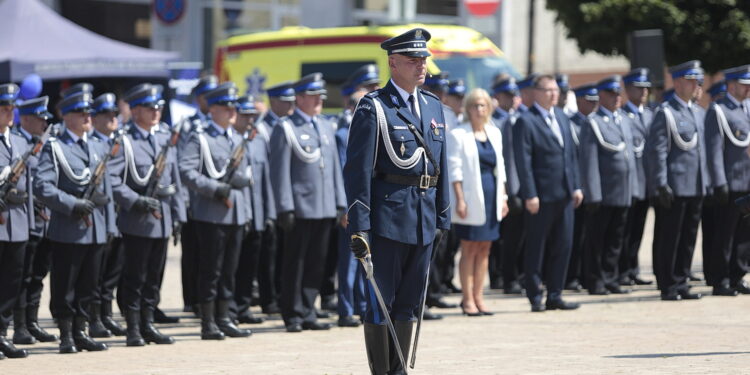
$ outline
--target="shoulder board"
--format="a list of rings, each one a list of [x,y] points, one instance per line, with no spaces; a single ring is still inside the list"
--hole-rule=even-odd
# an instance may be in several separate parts
[[[368,93],[365,96],[373,99],[380,95],[382,89],[378,89]]]
[[[439,101],[439,98],[434,94],[430,92],[423,89],[419,89],[420,93],[424,95],[430,96],[435,99]]]

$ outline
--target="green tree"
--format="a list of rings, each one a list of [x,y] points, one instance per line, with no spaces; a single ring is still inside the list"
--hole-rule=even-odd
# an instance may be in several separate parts
[[[722,69],[750,63],[750,0],[601,0],[597,1],[575,0],[547,0],[547,8],[557,12],[557,18],[568,30],[568,36],[578,41],[580,52],[593,51],[607,55],[627,55],[627,33],[643,29],[659,29],[663,31],[666,63],[672,65],[694,59],[700,59],[708,72],[716,72]]]

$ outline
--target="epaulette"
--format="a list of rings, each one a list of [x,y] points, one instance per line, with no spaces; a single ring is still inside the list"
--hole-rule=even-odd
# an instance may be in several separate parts
[[[433,93],[429,91],[422,89],[419,90],[421,94],[430,96],[439,101],[441,100]]]
[[[382,89],[378,89],[373,91],[365,95],[366,96],[372,99],[373,99],[380,95]]]

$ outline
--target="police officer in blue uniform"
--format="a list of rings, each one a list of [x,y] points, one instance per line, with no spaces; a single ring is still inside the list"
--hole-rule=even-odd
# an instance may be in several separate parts
[[[569,117],[573,114],[567,105],[568,99],[568,95],[570,91],[569,78],[568,74],[558,73],[555,76],[556,82],[560,90],[560,96],[556,105],[558,107],[564,110],[564,111]]]
[[[519,265],[519,258],[522,253],[525,234],[523,209],[523,204],[519,196],[520,183],[518,177],[513,148],[513,128],[520,113],[517,110],[519,90],[514,78],[508,77],[495,83],[492,88],[493,96],[498,101],[498,106],[492,114],[492,121],[501,130],[503,141],[503,156],[506,174],[506,191],[508,195],[509,214],[503,219],[501,227],[501,254],[494,257],[502,259],[500,272],[491,273],[490,286],[497,288],[503,287],[506,294],[519,294],[523,292],[519,279],[520,272]]]
[[[517,82],[517,84],[521,98],[521,103],[516,110],[521,114],[526,112],[533,106],[534,102],[534,81],[539,77],[539,73],[530,73],[525,77]]]
[[[52,342],[57,340],[56,336],[48,333],[38,325],[37,318],[41,294],[41,283],[37,286],[33,283],[34,267],[37,257],[47,258],[43,262],[49,263],[50,249],[48,241],[44,237],[48,226],[49,210],[42,203],[35,199],[33,211],[28,213],[34,217],[34,223],[30,230],[29,239],[26,244],[23,271],[23,279],[16,305],[13,312],[14,320],[14,330],[13,343],[18,344],[32,344],[37,341],[44,342]],[[45,96],[24,101],[18,105],[20,120],[19,126],[14,126],[12,131],[26,140],[28,146],[32,148],[48,127],[47,121],[52,117],[47,108],[49,98]],[[29,161],[29,176],[34,176],[36,172],[36,156]]]
[[[199,256],[198,279],[198,300],[200,304],[201,326],[201,338],[205,340],[221,340],[226,337],[248,337],[252,332],[237,327],[229,315],[229,305],[234,296],[236,268],[241,249],[244,226],[250,219],[244,192],[251,182],[246,173],[247,165],[245,156],[237,159],[238,164],[228,165],[238,147],[244,147],[245,138],[231,127],[237,120],[236,103],[238,98],[237,89],[233,83],[225,83],[204,94],[209,107],[210,119],[206,129],[194,131],[179,156],[179,169],[183,184],[195,192],[191,198],[190,209],[198,228],[198,250]]]
[[[60,353],[75,353],[80,350],[97,351],[107,350],[107,346],[92,339],[87,333],[87,322],[90,318],[90,305],[97,297],[104,246],[110,236],[116,232],[110,179],[108,173],[104,173],[99,184],[90,197],[83,197],[84,193],[95,180],[93,175],[111,149],[108,144],[89,139],[88,133],[91,129],[91,94],[81,93],[67,97],[60,104],[60,110],[63,116],[63,122],[58,136],[49,140],[42,151],[34,184],[34,194],[51,209],[48,236],[54,249],[52,253],[51,294],[51,309],[60,330]]]
[[[620,285],[651,285],[653,281],[640,279],[639,271],[638,253],[643,235],[649,205],[648,194],[648,183],[646,171],[646,160],[644,152],[650,125],[653,119],[653,112],[648,106],[648,97],[651,84],[649,77],[649,68],[635,68],[623,77],[627,101],[622,108],[626,115],[631,121],[631,127],[633,138],[633,151],[636,163],[637,188],[633,191],[633,201],[628,213],[628,219],[625,240],[619,263]]]
[[[602,79],[597,85],[599,100],[599,108],[581,128],[580,141],[580,154],[581,178],[586,201],[586,230],[587,234],[584,246],[584,268],[585,284],[590,294],[597,295],[629,293],[619,285],[618,263],[623,246],[628,212],[637,182],[631,119],[621,111],[621,77],[617,75]]]
[[[364,273],[358,262],[349,249],[349,236],[344,226],[337,229],[338,259],[338,305],[337,311],[339,316],[338,323],[339,327],[358,327],[365,314],[367,306],[365,291],[365,284]],[[348,79],[347,85],[350,91],[348,99],[350,106],[341,116],[335,135],[340,165],[345,165],[350,124],[357,104],[364,94],[380,88],[379,70],[375,64],[368,64],[355,71]],[[353,318],[356,313],[360,319]]]
[[[259,267],[264,266],[260,261],[261,253],[266,250],[262,248],[263,238],[266,234],[274,231],[276,214],[274,194],[270,181],[270,171],[267,144],[263,138],[258,136],[255,126],[259,113],[254,103],[253,97],[244,96],[238,99],[238,119],[233,128],[240,134],[246,134],[252,138],[248,143],[248,148],[245,153],[247,168],[246,172],[251,182],[245,190],[246,208],[252,212],[248,215],[250,220],[245,226],[245,232],[235,278],[236,286],[234,301],[230,309],[234,318],[240,323],[257,324],[264,322],[262,318],[254,316],[250,310],[252,301],[253,283],[257,276],[261,296],[269,288],[267,284],[272,284],[273,280],[268,278],[265,272],[265,279],[259,275]]]
[[[273,232],[266,232],[263,238],[262,247],[266,250],[261,254],[260,261],[264,266],[260,268],[258,277],[275,281],[264,286],[262,282],[259,286],[260,304],[263,313],[272,314],[281,312],[278,305],[278,292],[281,287],[281,274],[280,269],[282,262],[284,243],[284,237],[283,228],[277,225]],[[256,122],[258,134],[268,145],[268,151],[270,156],[270,138],[274,127],[280,118],[291,115],[295,107],[295,92],[293,86],[294,82],[286,81],[270,87],[266,90],[270,107]]]
[[[177,166],[177,150],[169,145],[171,135],[160,127],[158,111],[163,103],[160,87],[152,85],[140,85],[138,90],[130,91],[124,99],[130,106],[133,121],[124,130],[121,148],[110,163],[115,203],[119,204],[118,228],[121,233],[124,249],[124,263],[120,293],[125,307],[127,346],[143,346],[147,343],[170,344],[174,342],[174,338],[161,334],[154,326],[154,312],[160,299],[161,278],[166,258],[168,241],[177,223],[187,220],[181,192],[182,187]],[[154,185],[155,164],[163,149],[166,153],[165,166]]]
[[[326,92],[321,73],[313,73],[302,78],[294,84],[297,108],[292,115],[281,119],[274,127],[271,137],[271,180],[276,192],[276,202],[278,221],[286,236],[281,267],[281,286],[280,309],[288,332],[299,332],[303,330],[325,330],[330,328],[330,324],[318,322],[314,304],[319,292],[331,227],[341,219],[346,202],[332,123],[320,115],[323,99]]]
[[[582,283],[586,281],[582,272],[582,259],[584,251],[584,246],[586,234],[586,208],[582,205],[574,210],[574,221],[573,242],[566,280],[566,284],[565,289],[573,291],[581,291],[583,287]],[[599,98],[597,88],[597,83],[591,83],[573,88],[573,90],[576,100],[578,111],[570,117],[570,124],[571,134],[580,160],[580,135],[583,125],[588,126],[588,116],[595,112],[599,102]]]
[[[119,231],[107,241],[103,251],[103,263],[99,282],[100,288],[98,292],[97,299],[90,304],[90,319],[89,334],[95,338],[105,338],[114,335],[121,336],[125,335],[125,330],[113,319],[112,308],[112,302],[114,298],[114,290],[118,286],[122,270],[123,256],[121,237]],[[118,111],[115,95],[111,93],[106,93],[97,97],[92,104],[92,130],[88,136],[93,140],[109,144],[114,137],[119,125],[117,117]]]
[[[570,130],[569,120],[562,110],[554,106],[560,91],[553,76],[541,75],[534,80],[533,87],[534,105],[519,118],[514,126],[514,149],[520,183],[520,197],[525,200],[527,237],[525,244],[525,278],[526,294],[531,304],[532,313],[555,309],[568,310],[577,309],[580,305],[564,301],[562,295],[572,244],[574,208],[579,206],[583,199],[579,179],[578,157]],[[543,268],[547,294],[546,304],[542,306],[542,272]]]
[[[192,311],[197,314],[198,307],[198,277],[197,279],[199,258],[197,233],[200,229],[194,223],[190,210],[188,210],[188,217],[181,229],[181,274],[184,311]],[[192,89],[191,93],[198,108],[197,112],[190,118],[188,123],[182,130],[180,134],[180,142],[178,146],[178,154],[185,147],[192,133],[207,126],[209,119],[209,106],[205,97],[206,93],[216,88],[218,84],[218,78],[214,75],[208,75],[201,78],[196,86]],[[193,192],[188,189],[183,189],[184,199],[189,203],[192,199]]]
[[[750,191],[750,156],[747,152],[750,141],[750,111],[745,100],[750,94],[750,64],[729,69],[723,71],[725,77],[727,89],[726,95],[711,105],[706,115],[705,126],[706,151],[708,170],[711,175],[714,199],[714,209],[713,218],[707,218],[715,223],[713,240],[704,259],[706,281],[713,285],[713,295],[733,296],[738,293],[749,294],[750,287],[742,280],[749,267],[747,249],[738,243],[739,233],[750,231],[749,221],[742,218],[739,209],[733,202]]]
[[[24,275],[24,266],[26,243],[29,238],[29,229],[33,227],[33,199],[31,192],[31,179],[28,165],[14,187],[4,196],[0,197],[0,214],[3,218],[0,226],[0,292],[0,359],[5,357],[14,358],[23,358],[28,356],[27,351],[16,348],[12,342],[7,337],[7,331]],[[29,147],[26,140],[10,131],[14,121],[14,104],[20,90],[16,84],[2,84],[0,88],[0,168],[3,172],[3,180],[7,179],[13,163],[23,155]],[[11,181],[0,181],[5,184]]]
[[[662,300],[698,299],[702,296],[697,293],[690,293],[687,281],[690,274],[689,261],[692,257],[701,213],[701,206],[709,184],[706,161],[703,125],[705,113],[693,100],[700,87],[698,81],[704,79],[700,61],[694,60],[670,68],[674,84],[674,96],[662,105],[656,114],[649,130],[646,146],[649,185],[652,189],[651,193],[657,203],[655,208],[656,216],[653,250],[654,269]]]
[[[707,91],[711,98],[712,102],[717,101],[725,96],[727,92],[727,85],[725,80],[720,80],[711,85]]]
[[[381,311],[375,299],[372,289],[368,287],[368,309],[365,320],[365,340],[370,368],[373,374],[404,373],[386,328],[383,314],[390,314],[405,359],[408,355],[414,321],[421,302],[434,241],[450,228],[450,203],[448,178],[439,172],[447,170],[445,135],[445,122],[441,103],[436,96],[418,88],[424,81],[426,74],[427,43],[431,36],[426,29],[417,28],[383,42],[380,47],[388,51],[391,79],[386,86],[365,96],[356,110],[350,131],[345,177],[348,202],[349,233],[353,235],[350,246],[356,258],[363,258],[371,251],[375,278],[389,311]]]

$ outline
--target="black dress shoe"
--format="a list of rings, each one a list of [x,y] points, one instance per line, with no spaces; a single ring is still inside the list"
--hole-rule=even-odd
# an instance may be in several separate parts
[[[193,312],[194,310],[193,311],[193,306],[191,305],[186,305],[184,306],[182,311],[185,312]]]
[[[154,321],[155,323],[164,324],[174,324],[179,323],[179,318],[177,317],[172,317],[168,316],[161,310],[157,307],[154,311]]]
[[[699,293],[691,293],[688,291],[680,291],[679,294],[683,301],[684,300],[694,300],[701,299],[702,295]]]
[[[12,342],[8,340],[5,336],[0,336],[0,351],[8,358],[25,358],[28,356],[28,352],[25,350],[16,348]]]
[[[737,296],[739,292],[727,286],[723,285],[719,286],[716,286],[713,288],[712,295],[717,296]]]
[[[286,331],[291,333],[295,333],[302,332],[303,330],[303,328],[301,324],[297,323],[294,323],[286,325]]]
[[[337,303],[334,297],[327,297],[327,298],[321,300],[321,310],[330,311],[334,312],[337,311]]]
[[[518,295],[523,293],[523,289],[518,281],[512,281],[509,286],[504,289],[504,294],[511,295]]]
[[[618,281],[618,284],[621,286],[631,286],[635,284],[635,280],[633,279],[629,276],[625,275],[626,276],[621,276]]]
[[[691,272],[688,277],[689,281],[698,282],[704,280]]]
[[[574,291],[578,292],[583,290],[583,288],[579,281],[574,279],[569,282],[565,285],[565,290]]]
[[[637,285],[649,285],[653,284],[653,281],[649,280],[645,280],[640,278],[636,276],[633,280],[636,286]]]
[[[503,282],[504,281],[495,279],[490,281],[490,289],[493,290],[498,290],[503,289]]]
[[[423,320],[439,320],[443,319],[443,316],[439,314],[433,313],[426,309],[423,313]]]
[[[494,314],[493,312],[480,310],[480,313],[484,316],[493,316]]]
[[[317,320],[318,319],[326,319],[331,317],[330,313],[321,310],[317,310],[317,308],[315,312]]]
[[[264,319],[260,317],[257,317],[252,314],[248,312],[247,313],[240,315],[237,319],[239,323],[246,324],[260,324],[264,322]]]
[[[437,300],[432,300],[428,301],[427,305],[430,307],[441,308],[454,308],[458,307],[458,305],[445,302],[443,299],[435,299]]]
[[[447,287],[450,293],[453,293],[458,294],[462,293],[462,289],[458,287],[456,287],[453,283],[449,283],[448,282]],[[503,286],[501,285],[500,285],[501,287]]]
[[[682,298],[680,294],[676,293],[662,293],[661,296],[661,300],[666,301],[678,301],[682,300]]]
[[[610,293],[610,291],[605,288],[600,286],[601,287],[599,287],[592,289],[589,290],[589,294],[592,295],[609,295]]]
[[[738,293],[743,294],[750,294],[750,286],[743,280],[736,284],[735,289]]]
[[[606,287],[608,292],[609,292],[612,294],[626,294],[630,293],[630,290],[628,289],[623,289],[619,287],[621,286],[616,285],[614,286],[608,286]]]
[[[360,321],[351,316],[343,316],[338,319],[338,326],[341,327],[357,327],[360,325]]]
[[[571,302],[567,302],[561,299],[554,300],[547,300],[545,306],[547,310],[574,310],[580,307],[580,303]]]
[[[540,302],[536,303],[533,303],[531,306],[531,312],[543,312],[546,310],[544,305]]]
[[[328,323],[321,323],[316,321],[314,322],[303,322],[302,325],[302,329],[307,330],[311,330],[315,331],[322,330],[329,330],[332,326]]]

